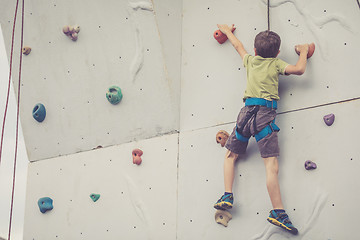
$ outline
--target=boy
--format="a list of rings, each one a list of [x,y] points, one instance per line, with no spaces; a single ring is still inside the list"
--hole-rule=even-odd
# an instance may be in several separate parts
[[[271,31],[267,31],[261,32],[256,36],[254,46],[255,56],[250,56],[246,51],[241,41],[236,38],[232,32],[234,25],[219,24],[218,26],[221,32],[225,34],[243,60],[244,65],[247,71],[247,84],[244,97],[245,105],[241,110],[238,116],[236,126],[227,141],[225,146],[228,150],[225,157],[224,166],[224,176],[225,194],[215,203],[214,208],[223,210],[232,208],[233,200],[232,188],[234,177],[234,166],[239,154],[244,154],[248,145],[248,141],[251,136],[255,136],[262,157],[266,168],[266,182],[269,195],[273,207],[267,220],[271,223],[280,227],[288,231],[293,234],[297,234],[298,230],[293,226],[283,207],[278,180],[278,162],[279,150],[277,133],[280,129],[275,124],[278,95],[278,74],[291,75],[289,74],[301,75],[305,72],[307,60],[308,44],[301,45],[297,45],[296,49],[300,54],[296,65],[291,65],[277,58],[281,41],[279,35]]]

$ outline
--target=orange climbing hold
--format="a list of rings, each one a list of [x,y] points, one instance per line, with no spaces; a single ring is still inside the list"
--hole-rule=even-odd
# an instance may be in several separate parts
[[[27,46],[23,47],[22,52],[25,56],[26,55],[30,54],[31,50],[31,48],[29,47],[25,47]]]
[[[229,133],[224,130],[220,130],[216,135],[216,142],[221,144],[221,147],[224,147],[227,140],[229,136]]]
[[[133,163],[134,164],[140,165],[142,161],[141,156],[143,155],[143,151],[139,149],[135,149],[132,151]]]
[[[215,221],[219,224],[223,225],[223,226],[227,227],[229,222],[232,218],[232,217],[231,213],[225,210],[217,210],[215,214]]]
[[[310,43],[309,45],[308,43],[309,47],[307,57],[308,58],[310,58],[314,53],[315,49],[315,45],[314,43]],[[298,55],[300,54],[300,53],[296,47],[295,46],[295,50]]]
[[[228,39],[226,35],[221,32],[220,30],[216,30],[213,35],[215,39],[220,43],[218,44],[223,44]],[[233,26],[232,32],[234,32],[236,28],[234,27]]]

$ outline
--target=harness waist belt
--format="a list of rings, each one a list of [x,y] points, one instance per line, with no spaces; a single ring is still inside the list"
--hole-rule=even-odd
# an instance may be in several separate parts
[[[252,106],[256,105],[265,106],[269,108],[276,109],[277,109],[277,101],[275,100],[271,101],[261,98],[247,98],[245,101],[245,106]]]

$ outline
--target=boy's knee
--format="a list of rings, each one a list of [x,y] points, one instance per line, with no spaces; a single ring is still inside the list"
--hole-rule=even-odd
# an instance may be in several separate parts
[[[236,161],[237,157],[238,159],[238,154],[235,153],[229,150],[228,150],[225,156],[226,161],[227,160]]]
[[[270,157],[268,158],[264,158],[264,160],[265,166],[267,171],[270,171],[277,174],[279,170],[278,165],[278,161],[277,157]]]

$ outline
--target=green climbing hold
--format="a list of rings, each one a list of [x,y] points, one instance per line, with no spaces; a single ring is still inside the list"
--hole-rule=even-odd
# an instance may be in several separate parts
[[[100,194],[94,194],[94,193],[90,195],[90,198],[95,202],[100,198]]]
[[[114,105],[119,103],[121,100],[123,96],[120,88],[116,86],[111,86],[106,94],[106,96],[109,102]]]

